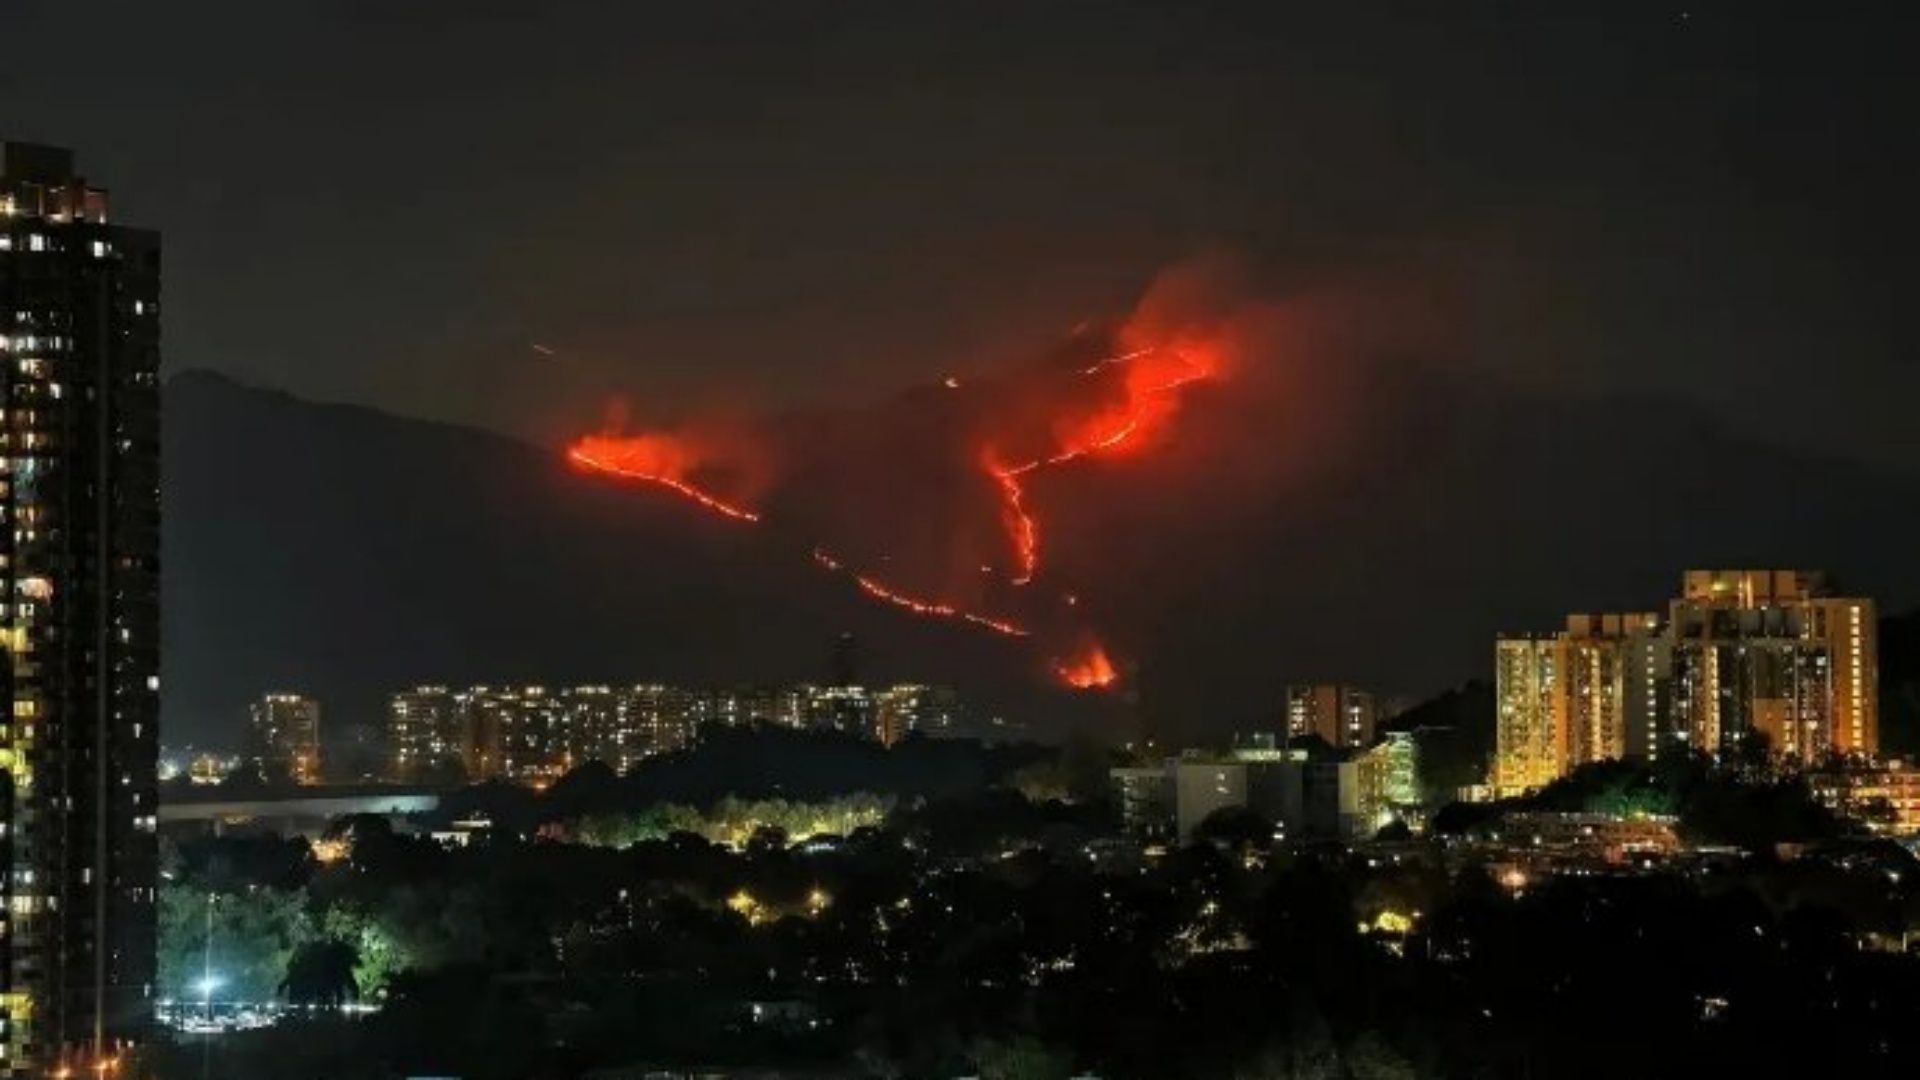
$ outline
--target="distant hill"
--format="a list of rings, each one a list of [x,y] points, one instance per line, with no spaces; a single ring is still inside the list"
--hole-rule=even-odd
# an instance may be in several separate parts
[[[165,390],[165,724],[169,741],[235,738],[251,697],[274,687],[314,693],[331,723],[377,722],[387,692],[422,682],[675,680],[722,685],[825,678],[834,639],[844,628],[856,632],[863,670],[878,678],[916,673],[980,684],[991,699],[1027,682],[1028,658],[1004,642],[875,609],[812,567],[805,554],[651,491],[628,489],[576,474],[553,455],[503,437],[351,407],[318,405],[199,372],[171,378]]]
[[[1310,424],[1313,401],[1276,420],[1230,389],[1195,398],[1166,454],[1124,469],[1091,468],[1072,485],[1038,486],[1059,576],[1084,585],[1132,668],[1140,717],[1168,735],[1217,734],[1273,721],[1287,680],[1334,677],[1420,693],[1486,673],[1496,630],[1553,627],[1565,611],[1659,605],[1688,565],[1819,565],[1897,611],[1920,600],[1920,570],[1908,540],[1920,527],[1920,481],[1732,436],[1689,407],[1658,400],[1544,398],[1405,372],[1375,375],[1343,404],[1339,424]],[[422,681],[663,679],[716,684],[825,677],[835,634],[854,631],[867,677],[948,680],[1044,724],[1090,711],[1116,725],[1126,703],[1093,708],[1041,687],[1035,658],[1015,644],[870,605],[770,534],[690,510],[681,500],[573,474],[550,452],[479,431],[301,400],[195,371],[171,378],[165,392],[165,704],[168,741],[233,738],[250,697],[274,687],[320,695],[333,722],[376,721],[387,690]]]

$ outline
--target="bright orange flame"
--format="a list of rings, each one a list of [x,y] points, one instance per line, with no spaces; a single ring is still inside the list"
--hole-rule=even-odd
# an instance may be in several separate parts
[[[1009,621],[964,610],[946,602],[916,597],[897,591],[876,579],[849,568],[839,559],[816,547],[813,553],[814,562],[827,570],[845,574],[867,595],[920,616],[969,622],[1008,637],[1024,638],[1030,636],[1030,631]]]
[[[1119,674],[1102,646],[1095,643],[1077,658],[1056,662],[1054,672],[1067,686],[1077,689],[1096,689],[1110,687],[1118,681]]]
[[[984,457],[984,467],[1000,488],[1003,520],[1017,560],[1017,570],[1009,579],[1014,586],[1031,583],[1039,567],[1040,531],[1038,521],[1025,506],[1025,490],[1019,478],[1040,468],[1060,465],[1132,444],[1138,436],[1169,418],[1177,406],[1177,392],[1188,385],[1213,377],[1218,370],[1217,348],[1211,345],[1183,345],[1169,348],[1142,348],[1102,359],[1081,370],[1081,374],[1093,377],[1109,367],[1125,366],[1122,401],[1089,417],[1063,422],[1055,433],[1057,450],[1049,456],[1010,466],[1002,464],[990,449]]]
[[[688,482],[685,478],[698,461],[681,440],[672,435],[655,433],[635,436],[586,436],[576,441],[567,451],[568,459],[578,467],[614,476],[661,485],[717,513],[746,522],[759,522],[759,514],[729,502]]]

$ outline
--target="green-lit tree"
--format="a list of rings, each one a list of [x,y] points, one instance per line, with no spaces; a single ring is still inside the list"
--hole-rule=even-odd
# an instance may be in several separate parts
[[[191,1000],[206,992],[201,980],[209,974],[218,982],[215,996],[223,1000],[266,1001],[277,996],[291,955],[312,933],[301,892],[255,887],[231,893],[214,893],[180,885],[166,885],[161,890],[157,911],[159,996]]]

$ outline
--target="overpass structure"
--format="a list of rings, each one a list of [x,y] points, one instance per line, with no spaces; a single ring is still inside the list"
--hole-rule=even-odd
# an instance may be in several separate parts
[[[433,811],[438,807],[441,795],[439,789],[419,787],[363,786],[304,787],[279,793],[250,794],[241,796],[220,792],[170,799],[163,797],[158,814],[161,830],[176,834],[207,832],[219,834],[229,831],[270,832],[315,838],[335,819],[346,815],[373,814],[399,821],[411,815]]]

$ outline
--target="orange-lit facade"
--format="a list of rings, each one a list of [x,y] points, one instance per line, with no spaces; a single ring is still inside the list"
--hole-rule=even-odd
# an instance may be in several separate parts
[[[1872,599],[1835,596],[1818,572],[1781,570],[1688,571],[1682,597],[1672,602],[1669,618],[1674,649],[1676,707],[1694,744],[1715,754],[1731,748],[1750,731],[1762,734],[1775,754],[1806,764],[1833,755],[1871,760],[1879,747],[1877,684],[1877,613]]]
[[[1904,837],[1920,836],[1920,766],[1896,759],[1879,765],[1851,764],[1810,773],[1806,779],[1815,797],[1830,808],[1880,834]]]
[[[1553,780],[1577,764],[1619,758],[1652,759],[1670,739],[1667,708],[1670,656],[1658,616],[1647,612],[1570,615],[1563,630],[1553,634],[1504,637],[1496,645],[1496,754],[1492,784],[1500,797],[1523,793]]]
[[[1491,783],[1504,797],[1537,788],[1582,763],[1619,758],[1646,760],[1687,744],[1717,757],[1760,737],[1782,763],[1803,766],[1835,757],[1871,762],[1878,750],[1876,614],[1871,599],[1834,596],[1819,573],[1793,570],[1688,570],[1681,593],[1663,613],[1572,615],[1558,634],[1502,637],[1496,644],[1496,752]]]

